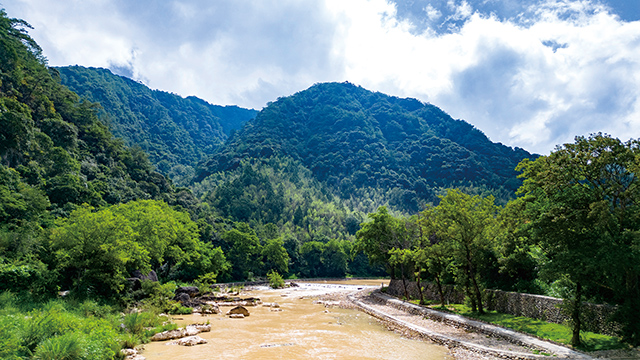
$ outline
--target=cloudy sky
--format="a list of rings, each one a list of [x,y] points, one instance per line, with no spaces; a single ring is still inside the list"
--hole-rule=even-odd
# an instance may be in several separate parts
[[[10,17],[25,19],[35,28],[29,32],[42,47],[51,66],[78,65],[104,67],[159,89],[186,96],[195,95],[215,104],[230,104],[259,109],[281,96],[287,96],[322,81],[349,81],[369,89],[403,97],[413,97],[438,106],[451,115],[472,123],[493,140],[546,155],[558,143],[572,142],[574,136],[603,131],[625,140],[640,137],[640,0],[219,0],[0,0]]]

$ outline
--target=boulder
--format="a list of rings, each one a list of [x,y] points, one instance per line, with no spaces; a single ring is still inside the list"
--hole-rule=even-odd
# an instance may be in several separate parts
[[[174,300],[178,301],[184,305],[189,303],[191,302],[191,298],[189,294],[185,293],[175,294]]]
[[[141,289],[141,282],[144,280],[148,280],[152,281],[157,282],[158,280],[157,274],[152,269],[146,276],[139,270],[134,270],[132,273],[132,277],[126,278],[132,291],[136,291]]]
[[[145,275],[139,270],[134,270],[132,273],[132,277],[135,278],[142,280],[149,280],[155,282],[159,281],[156,272],[152,270],[146,275]]]
[[[198,336],[190,336],[188,337],[182,338],[176,341],[172,341],[167,343],[166,345],[174,345],[189,346],[193,346],[199,344],[204,344],[208,342],[204,339]]]
[[[182,287],[178,287],[175,291],[175,295],[178,296],[179,294],[184,293],[188,294],[191,298],[198,296],[200,292],[198,288],[194,286],[184,286]]]
[[[121,349],[120,353],[123,355],[125,360],[146,360],[146,358],[139,354],[137,350],[135,349],[128,348],[124,349]]]
[[[193,325],[189,325],[184,328],[173,330],[166,331],[153,335],[150,340],[153,341],[161,341],[177,339],[189,336],[193,336],[201,332],[207,332],[211,331],[211,324],[195,324]]]
[[[243,318],[246,317],[242,314],[230,314],[229,317],[232,318]]]
[[[244,316],[242,317],[246,317],[250,316],[250,314],[248,310],[245,307],[241,306],[236,306],[227,312],[226,315],[241,314]]]
[[[220,313],[220,309],[218,305],[214,303],[207,303],[203,305],[202,305],[200,309],[201,313],[204,314],[218,314]]]

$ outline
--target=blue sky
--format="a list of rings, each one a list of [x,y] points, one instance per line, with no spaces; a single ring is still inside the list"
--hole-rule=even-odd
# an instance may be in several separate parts
[[[546,155],[558,144],[573,141],[574,136],[603,131],[625,140],[640,137],[640,0],[329,0],[136,0],[10,0],[0,0],[9,16],[24,19],[35,27],[29,32],[43,48],[51,66],[77,65],[105,67],[156,88],[185,96],[195,95],[215,104],[231,104],[260,109],[268,102],[304,89],[319,81],[349,81],[369,89],[403,97],[413,97],[438,106],[453,116],[470,122],[493,140]]]

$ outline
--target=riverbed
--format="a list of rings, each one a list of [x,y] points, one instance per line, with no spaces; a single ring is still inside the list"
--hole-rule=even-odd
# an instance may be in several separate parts
[[[328,293],[350,293],[371,285],[380,287],[381,280],[304,284],[299,287],[279,290],[265,289],[246,291],[243,295],[261,298],[263,302],[278,302],[281,312],[269,307],[247,307],[251,315],[243,319],[232,319],[222,315],[231,308],[221,307],[222,314],[206,316],[192,315],[175,317],[175,321],[181,326],[193,323],[209,322],[212,326],[212,332],[198,334],[209,343],[190,347],[186,347],[157,342],[147,344],[142,354],[148,360],[185,359],[380,359],[452,359],[447,348],[426,342],[408,339],[388,330],[374,318],[356,310],[333,307],[319,303],[314,299]]]

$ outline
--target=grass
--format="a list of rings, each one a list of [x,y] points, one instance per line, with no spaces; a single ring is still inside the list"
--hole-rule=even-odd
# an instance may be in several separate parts
[[[570,345],[572,334],[571,328],[563,324],[550,323],[545,321],[519,316],[498,313],[495,311],[486,311],[484,315],[477,312],[472,312],[469,306],[460,304],[452,304],[447,306],[446,310],[467,317],[480,320],[507,328],[526,333],[567,345]],[[625,348],[627,346],[618,339],[620,338],[590,332],[582,331],[581,336],[582,345],[577,348],[584,351],[593,351]],[[433,308],[441,310],[439,306]]]

